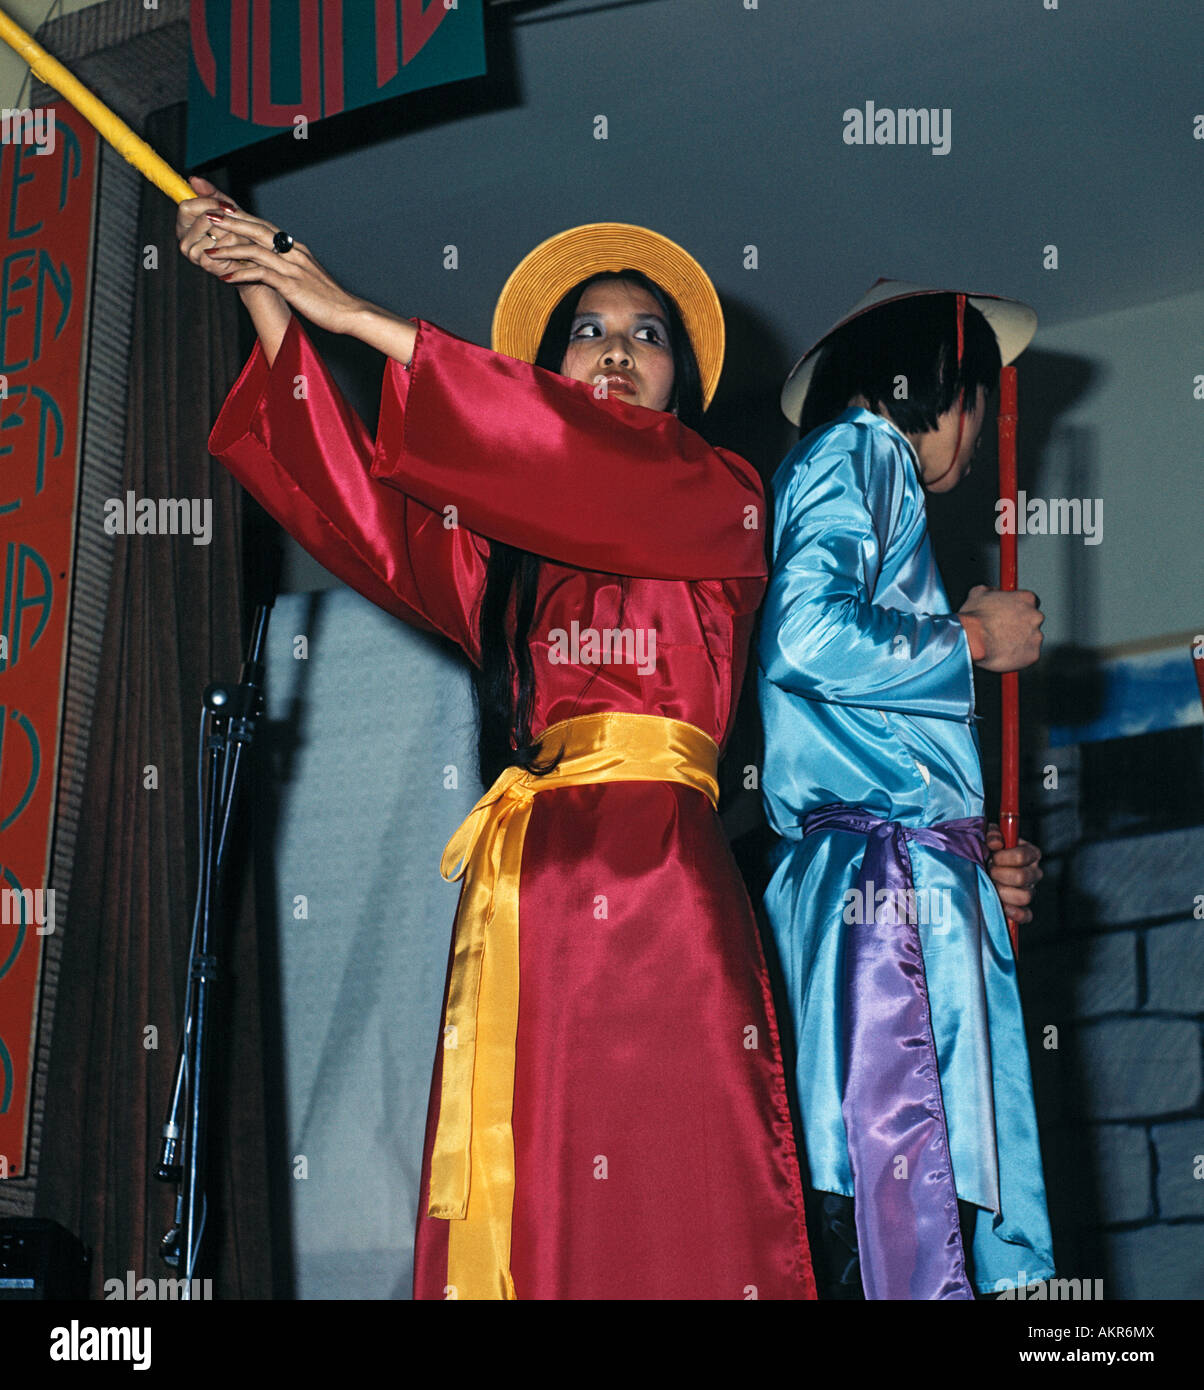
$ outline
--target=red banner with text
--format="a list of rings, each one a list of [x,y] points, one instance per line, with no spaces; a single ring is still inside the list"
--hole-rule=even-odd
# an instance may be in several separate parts
[[[97,137],[87,122],[63,101],[48,107],[5,113],[0,152],[0,267],[0,803],[0,1178],[25,1173],[43,944],[55,928],[53,891],[48,882],[61,726],[78,479],[97,166]]]

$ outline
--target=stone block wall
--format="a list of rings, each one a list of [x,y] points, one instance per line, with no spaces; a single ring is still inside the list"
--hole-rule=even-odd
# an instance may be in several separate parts
[[[1194,1299],[1204,1297],[1204,919],[1204,825],[1085,841],[1080,834],[1080,749],[1055,750],[1026,790],[1028,837],[1042,844],[1047,875],[1040,889],[1034,922],[1022,932],[1020,972],[1059,1272],[1063,1277],[1102,1278],[1106,1298]],[[1056,785],[1049,786],[1048,767],[1057,768]]]

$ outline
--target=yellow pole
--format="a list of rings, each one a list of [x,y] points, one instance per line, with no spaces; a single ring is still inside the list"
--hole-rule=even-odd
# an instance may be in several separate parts
[[[157,187],[177,202],[199,196],[196,191],[139,137],[114,113],[81,84],[62,64],[48,53],[0,8],[0,37],[28,63],[35,76],[54,89],[81,113],[105,140]]]

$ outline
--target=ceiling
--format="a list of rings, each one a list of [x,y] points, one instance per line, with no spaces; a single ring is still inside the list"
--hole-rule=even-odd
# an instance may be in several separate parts
[[[709,269],[724,299],[741,360],[729,362],[730,385],[780,371],[880,275],[1017,295],[1034,304],[1047,325],[1204,288],[1204,140],[1193,138],[1193,121],[1204,108],[1204,25],[1198,0],[1167,0],[1154,7],[1112,0],[1064,0],[1051,11],[1040,0],[886,3],[875,0],[572,0],[538,3],[492,5],[491,76],[328,121],[321,140],[302,151],[287,137],[262,144],[238,161],[265,216],[284,224],[358,292],[478,338],[487,334],[493,301],[512,265],[536,242],[568,225],[599,218],[645,223],[684,243]],[[880,108],[949,108],[951,148],[846,145],[844,112],[870,101]],[[458,245],[460,270],[442,269],[442,247]],[[608,118],[608,139],[593,138],[596,115]],[[1058,269],[1042,268],[1049,245],[1057,247]],[[757,247],[757,270],[744,268],[747,246]]]
[[[280,136],[231,157],[227,178],[258,212],[293,231],[354,291],[474,338],[486,338],[494,299],[511,267],[534,243],[571,224],[597,219],[643,222],[684,243],[711,271],[728,312],[730,348],[720,405],[758,395],[880,275],[1015,295],[1032,302],[1046,326],[1204,288],[1204,140],[1192,136],[1204,110],[1204,25],[1198,0],[1162,0],[1154,7],[1123,0],[910,0],[489,0],[489,75],[319,122],[304,143]],[[846,110],[931,107],[949,113],[950,147],[845,144]],[[141,27],[172,18],[177,72],[134,73],[148,91],[184,91],[184,0],[163,0],[158,19],[144,14]],[[97,94],[133,116],[144,105],[128,92],[106,92],[100,75]],[[19,0],[13,11],[35,21],[49,0]],[[447,244],[459,248],[459,270],[442,268]],[[593,138],[598,115],[607,116],[608,139]],[[1057,247],[1057,269],[1045,268],[1047,246]]]

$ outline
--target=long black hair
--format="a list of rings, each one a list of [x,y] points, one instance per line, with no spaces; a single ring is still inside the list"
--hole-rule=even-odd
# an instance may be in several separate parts
[[[968,301],[965,306],[962,363],[958,370],[955,293],[938,293],[912,296],[865,312],[835,332],[821,350],[802,412],[800,437],[842,413],[856,396],[864,396],[872,410],[886,415],[905,434],[928,432],[939,428],[939,417],[954,406],[962,390],[971,409],[980,387],[989,393],[998,379],[1001,363],[997,340],[985,317]]]
[[[479,727],[478,754],[481,782],[488,787],[507,766],[515,764],[537,774],[549,772],[559,758],[541,759],[541,744],[531,736],[535,675],[528,641],[535,607],[541,557],[498,541],[491,541],[478,623],[481,660],[473,679]],[[656,283],[637,270],[596,273],[570,289],[553,310],[541,339],[536,365],[559,373],[568,344],[572,321],[583,293],[596,282],[623,280],[646,290],[656,300],[667,323],[674,368],[674,384],[669,406],[690,429],[702,429],[703,401],[700,370],[677,305]]]

